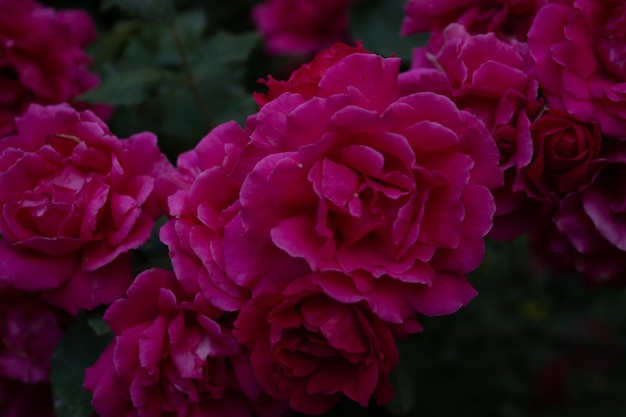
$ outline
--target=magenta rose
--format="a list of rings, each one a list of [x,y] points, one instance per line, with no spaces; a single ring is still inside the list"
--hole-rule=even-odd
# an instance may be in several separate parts
[[[534,198],[556,202],[565,194],[576,191],[588,183],[592,175],[595,161],[599,158],[602,141],[599,125],[581,122],[569,114],[556,110],[547,110],[540,118],[533,122],[531,129],[534,152],[533,160],[524,170],[525,177],[530,181],[529,194]]]
[[[160,229],[161,240],[168,245],[173,267],[180,282],[187,292],[194,293],[202,292],[215,305],[225,311],[236,311],[250,296],[249,291],[235,284],[225,275],[222,245],[224,227],[239,211],[238,199],[241,183],[229,175],[249,138],[236,123],[231,122],[219,126],[202,139],[194,149],[179,156],[178,161],[178,170],[189,186],[172,195],[169,200],[169,214],[173,218]]]
[[[224,228],[223,250],[226,274],[236,283],[258,294],[270,285],[286,283],[311,271],[340,271],[353,278],[353,282],[345,286],[365,298],[380,286],[396,295],[417,314],[450,314],[467,302],[476,294],[463,275],[478,266],[483,256],[483,238],[491,227],[494,205],[489,188],[500,185],[502,177],[497,165],[498,153],[494,142],[480,120],[456,107],[449,98],[431,93],[418,93],[399,98],[397,87],[399,59],[354,52],[328,68],[319,81],[316,96],[309,98],[286,92],[264,105],[256,116],[248,121],[250,140],[231,176],[243,180],[239,197],[240,211]],[[409,318],[409,314],[399,314],[385,320],[403,323]],[[429,294],[424,297],[415,296],[421,290]]]
[[[166,195],[174,190],[170,178],[175,171],[156,145],[156,137],[150,133],[141,133],[122,141],[112,134],[104,123],[89,111],[78,112],[67,105],[47,106],[32,105],[16,122],[17,133],[0,140],[0,285],[28,291],[41,291],[44,299],[73,313],[82,308],[91,308],[102,303],[109,303],[123,294],[132,280],[129,251],[142,245],[148,238],[155,220],[164,212]]]
[[[541,259],[557,270],[575,270],[596,283],[605,282],[623,284],[626,271],[626,240],[624,239],[626,227],[626,195],[623,184],[626,179],[626,148],[620,143],[609,145],[605,151],[603,156],[592,164],[600,167],[586,186],[565,196],[552,218],[553,227],[546,227],[533,231],[533,237],[536,251]]]
[[[0,347],[0,378],[4,377],[25,383],[44,383],[49,381],[50,363],[55,347],[63,335],[62,323],[68,320],[59,310],[44,303],[32,294],[5,289],[0,292],[0,340],[4,341]]]
[[[55,417],[52,396],[52,392],[50,384],[43,383],[29,384],[5,378],[0,375],[0,415],[4,417],[25,417],[29,416],[44,417]]]
[[[268,92],[264,94],[255,92],[254,97],[260,108],[268,102],[286,92],[299,94],[307,99],[311,98],[317,95],[320,80],[328,69],[349,55],[356,53],[370,53],[366,51],[358,41],[355,47],[350,46],[343,43],[337,43],[326,49],[320,52],[309,62],[304,64],[299,68],[293,71],[288,80],[282,81],[277,81],[270,75],[266,79],[260,79],[259,82],[267,86]]]
[[[461,23],[471,34],[478,34],[492,32],[504,39],[512,38],[521,41],[525,41],[529,27],[538,11],[546,4],[548,0],[449,0],[445,1],[437,0],[408,0],[405,5],[405,16],[401,32],[405,35],[423,32],[434,32],[431,36],[438,36],[446,26],[452,23]]]
[[[543,94],[547,97],[548,107],[563,110],[585,122],[598,122],[603,134],[619,137],[626,137],[626,8],[622,0],[563,0],[551,2],[539,12],[529,33],[528,43],[532,54],[536,62],[536,72]]]
[[[272,54],[306,54],[315,53],[337,42],[347,40],[347,31],[348,13],[351,0],[266,0],[265,2],[255,6],[252,11],[252,19],[256,27],[265,38],[266,49]]]
[[[537,82],[532,74],[533,62],[524,43],[512,41],[506,42],[499,39],[492,33],[472,35],[461,24],[451,24],[443,32],[440,44],[431,42],[428,46],[415,50],[412,69],[400,75],[400,84],[402,95],[422,91],[434,91],[449,97],[461,108],[470,112],[482,120],[491,132],[500,152],[500,166],[505,178],[505,185],[493,191],[497,208],[491,237],[511,238],[525,232],[533,221],[520,178],[520,170],[531,162],[533,147],[530,131],[530,125],[542,107],[538,94]]]
[[[254,411],[263,416],[281,416],[285,410],[285,404],[267,398],[255,381],[250,366],[230,332],[232,320],[227,318],[220,323],[220,312],[200,294],[192,295],[184,291],[171,272],[153,269],[139,275],[128,291],[127,297],[114,302],[105,313],[105,318],[116,338],[94,365],[86,370],[84,387],[93,394],[92,404],[100,417],[160,415],[229,417],[236,416],[252,416]]]
[[[78,10],[66,10],[57,12],[50,8],[46,8],[32,0],[0,0],[0,137],[14,132],[14,117],[25,111],[30,103],[53,104],[70,101],[79,94],[96,86],[99,79],[87,71],[92,61],[84,51],[85,46],[95,39],[96,33],[93,23],[86,12]]]
[[[388,381],[389,373],[398,361],[398,354],[391,330],[364,303],[346,304],[329,297],[314,282],[317,272],[293,281],[283,291],[276,287],[269,288],[243,307],[235,324],[234,334],[239,342],[247,345],[250,350],[253,369],[262,387],[274,398],[286,398],[294,410],[311,414],[321,414],[327,411],[345,395],[365,407],[369,404],[371,398],[375,398],[378,404],[384,404],[393,397],[393,390]]]

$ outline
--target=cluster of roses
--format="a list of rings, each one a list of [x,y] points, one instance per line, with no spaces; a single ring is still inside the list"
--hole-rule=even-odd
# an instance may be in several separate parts
[[[399,58],[383,58],[357,46],[334,44],[282,81],[266,79],[267,93],[255,95],[260,110],[241,127],[231,121],[215,128],[172,167],[149,132],[118,140],[97,115],[62,104],[97,82],[84,71],[88,61],[78,44],[23,29],[34,18],[42,28],[54,28],[70,21],[74,38],[93,30],[84,15],[73,12],[54,13],[31,2],[0,1],[0,18],[13,14],[0,33],[0,83],[10,86],[0,94],[0,111],[7,113],[4,137],[0,138],[0,319],[0,413],[20,416],[17,401],[47,387],[50,357],[67,321],[80,310],[111,304],[104,317],[116,338],[95,364],[86,371],[85,388],[93,393],[93,405],[100,417],[146,415],[282,416],[292,410],[321,415],[345,396],[366,407],[372,399],[382,405],[394,396],[388,377],[398,360],[395,338],[422,331],[419,316],[452,314],[477,294],[465,277],[482,262],[486,234],[509,239],[529,229],[553,262],[577,269],[595,280],[620,279],[625,262],[623,169],[626,110],[623,90],[626,12],[621,0],[489,0],[465,1],[409,0],[403,32],[431,31],[429,44],[415,51],[412,68],[401,74]],[[169,249],[173,271],[151,269],[133,279],[129,252],[145,243],[157,217],[169,217],[159,236]],[[40,72],[58,69],[58,78]]]
[[[593,282],[623,283],[626,277],[626,190],[621,181],[626,175],[626,8],[621,0],[498,0],[457,1],[411,0],[406,4],[403,34],[431,31],[428,45],[415,51],[412,69],[402,76],[401,84],[404,91],[433,90],[450,97],[458,106],[480,117],[491,131],[500,151],[500,164],[505,176],[505,185],[494,191],[497,209],[491,236],[500,239],[509,239],[529,231],[536,255],[556,271],[577,271]]]
[[[578,271],[594,282],[622,283],[626,271],[625,206],[626,194],[620,186],[626,133],[626,11],[621,0],[449,0],[408,0],[405,6],[404,35],[422,32],[432,33],[428,45],[415,51],[411,70],[400,77],[402,92],[431,91],[448,96],[462,109],[468,110],[486,123],[498,145],[501,155],[500,163],[505,175],[505,185],[495,191],[497,210],[492,238],[510,239],[530,231],[535,253],[556,272]],[[350,1],[323,3],[317,10],[326,9],[334,18],[322,25],[323,17],[312,12],[310,1],[269,0],[257,7],[254,15],[257,25],[266,38],[269,52],[281,53],[308,52],[314,47],[347,38],[346,24]],[[293,15],[309,17],[307,24],[295,25]]]
[[[267,80],[268,94],[256,94],[260,109],[242,128],[231,122],[216,127],[192,150],[179,156],[176,169],[183,186],[168,199],[170,221],[161,228],[160,237],[169,247],[174,273],[155,269],[141,274],[131,286],[126,299],[114,303],[104,316],[117,338],[86,375],[85,387],[93,393],[93,404],[102,417],[171,411],[181,415],[198,415],[205,409],[219,415],[283,415],[288,409],[320,415],[345,396],[367,407],[372,398],[382,405],[394,396],[388,378],[398,359],[394,338],[421,331],[418,316],[451,314],[476,295],[464,275],[478,266],[483,256],[483,239],[490,228],[495,206],[489,189],[501,185],[497,148],[482,122],[445,97],[430,92],[401,95],[398,88],[400,59],[385,59],[358,47],[336,44],[293,73],[288,81]]]

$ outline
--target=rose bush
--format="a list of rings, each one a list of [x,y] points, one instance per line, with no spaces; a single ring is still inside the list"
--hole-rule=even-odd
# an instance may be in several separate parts
[[[132,280],[129,251],[142,245],[148,238],[155,220],[165,212],[165,198],[174,190],[173,169],[156,145],[156,138],[151,133],[140,133],[122,141],[112,134],[104,123],[89,111],[79,112],[67,105],[46,106],[32,105],[24,115],[16,120],[17,133],[0,141],[0,274],[0,285],[28,291],[41,291],[44,299],[73,313],[103,303],[109,303],[124,294]]]
[[[272,54],[309,54],[318,52],[336,42],[347,41],[348,36],[347,32],[348,12],[351,0],[268,0],[263,3],[256,5],[252,11],[252,19],[259,31],[265,38],[265,43],[267,51]]]
[[[381,404],[392,398],[387,379],[396,354],[389,344],[392,337],[422,331],[417,316],[451,314],[477,294],[464,277],[480,263],[483,255],[483,239],[490,227],[495,206],[489,189],[502,184],[497,148],[483,122],[458,108],[446,97],[432,93],[417,93],[400,97],[397,85],[399,59],[385,59],[356,47],[335,45],[301,68],[287,82],[270,81],[268,94],[258,97],[260,112],[249,117],[243,130],[231,122],[219,126],[203,138],[195,149],[178,157],[178,172],[187,185],[169,198],[170,221],[161,229],[161,237],[168,246],[177,278],[185,291],[204,295],[219,311],[239,313],[235,326],[238,341],[250,349],[254,375],[273,398],[288,399],[293,409],[314,414],[328,410],[344,394],[365,406],[373,396]],[[342,324],[332,322],[324,329],[307,324],[296,332],[281,318],[273,325],[259,310],[283,317],[301,313],[299,305],[316,306],[311,296],[347,320]],[[286,345],[313,356],[306,367],[282,356]],[[359,336],[359,346],[347,347],[329,332],[344,332],[346,326]],[[305,329],[313,334],[316,344],[327,345],[318,353],[308,351],[312,347],[304,340],[300,346],[295,334]],[[336,380],[329,369],[337,362],[352,378]],[[319,360],[319,373],[310,367]],[[328,362],[324,352],[337,359]]]
[[[373,396],[380,405],[386,403],[393,397],[394,391],[388,381],[390,371],[398,362],[398,354],[391,329],[363,303],[345,303],[329,297],[315,282],[316,276],[323,273],[313,273],[295,280],[282,290],[278,286],[269,288],[243,307],[235,324],[234,334],[239,342],[247,345],[250,349],[252,365],[259,383],[274,398],[288,398],[292,409],[307,413],[320,414],[326,412],[340,400],[343,394],[365,407]]]
[[[105,318],[116,338],[94,365],[86,370],[84,387],[93,394],[93,405],[97,413],[103,417],[158,415],[196,416],[201,415],[226,417],[235,416],[252,416],[254,411],[260,415],[281,416],[285,405],[267,398],[255,382],[248,363],[239,346],[230,334],[232,324],[227,317],[220,321],[221,312],[209,303],[202,294],[193,295],[186,292],[169,271],[153,269],[140,274],[129,289],[126,298],[114,302],[106,312]]]
[[[14,132],[14,118],[24,112],[30,103],[55,104],[72,100],[77,95],[98,85],[98,78],[87,70],[93,60],[83,51],[85,47],[96,38],[96,33],[92,20],[86,12],[81,10],[66,10],[57,12],[32,0],[0,0],[0,137]]]
[[[598,122],[604,134],[624,138],[626,130],[626,67],[624,63],[626,56],[626,8],[621,0],[568,0],[566,1],[552,1],[539,12],[529,32],[528,41],[531,53],[536,62],[536,74],[543,92],[550,108],[563,110],[585,122]]]

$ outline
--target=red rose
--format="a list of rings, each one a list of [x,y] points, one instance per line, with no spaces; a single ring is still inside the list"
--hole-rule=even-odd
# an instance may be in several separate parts
[[[234,334],[239,342],[247,345],[251,352],[251,362],[259,383],[273,398],[288,398],[292,409],[305,413],[320,414],[330,409],[344,395],[366,407],[373,396],[380,405],[393,398],[393,390],[388,381],[389,373],[398,361],[398,355],[390,327],[373,314],[366,304],[358,303],[353,304],[340,302],[326,295],[321,288],[312,283],[315,277],[304,276],[288,285],[282,292],[278,287],[269,288],[243,307],[235,324]]]
[[[296,93],[301,95],[307,99],[314,97],[318,91],[320,81],[328,69],[351,54],[360,53],[371,53],[362,47],[361,43],[357,42],[356,46],[352,47],[342,43],[336,43],[329,48],[322,51],[311,61],[303,65],[298,69],[293,71],[289,79],[285,81],[277,81],[269,74],[267,81],[263,78],[258,81],[267,86],[268,90],[266,94],[255,92],[254,97],[260,108],[270,101],[285,93]]]
[[[561,195],[577,190],[590,180],[592,171],[591,162],[599,157],[602,138],[598,124],[584,123],[564,112],[556,110],[549,110],[531,125],[531,134],[535,154],[532,161],[525,169],[525,176],[534,184],[530,194],[540,198],[544,195],[557,193]]]

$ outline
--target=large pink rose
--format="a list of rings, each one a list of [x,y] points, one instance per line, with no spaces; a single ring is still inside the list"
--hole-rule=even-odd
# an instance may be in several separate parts
[[[536,62],[536,72],[543,93],[546,97],[550,108],[561,109],[586,122],[598,122],[604,134],[624,138],[626,134],[626,7],[622,0],[561,0],[553,1],[539,12],[529,33],[528,43],[532,54]]]
[[[520,179],[520,170],[531,162],[533,146],[529,127],[543,105],[538,98],[538,85],[532,74],[533,62],[524,43],[513,41],[506,42],[499,39],[492,33],[472,35],[461,24],[451,24],[443,32],[441,39],[415,51],[411,70],[400,75],[400,84],[402,95],[422,91],[435,91],[450,97],[460,108],[468,111],[480,118],[491,132],[500,152],[500,165],[505,177],[505,185],[494,191],[497,210],[492,236],[500,238],[511,238],[524,232],[533,220],[527,207],[528,203]]]
[[[347,32],[348,10],[352,0],[268,0],[263,3],[255,6],[252,12],[252,18],[258,30],[264,35],[267,51],[273,54],[306,54],[315,53],[327,47],[336,42],[347,40]]]
[[[179,156],[178,161],[178,170],[189,186],[180,190],[169,198],[169,213],[173,218],[160,229],[161,240],[168,245],[173,267],[182,286],[190,293],[202,292],[216,306],[226,311],[235,311],[250,297],[249,290],[234,284],[225,274],[222,247],[222,242],[224,227],[239,211],[238,200],[241,182],[229,175],[249,138],[236,123],[230,122],[219,126],[202,139],[194,149]]]
[[[606,149],[602,158],[597,159],[593,165],[601,165],[590,182],[578,191],[570,193],[564,198],[552,218],[552,227],[539,228],[533,232],[536,253],[551,266],[558,270],[574,269],[596,283],[609,281],[616,284],[626,284],[626,207],[626,194],[623,185],[626,180],[626,149],[621,143],[610,145],[616,149]]]
[[[405,17],[401,31],[405,35],[422,32],[434,32],[432,36],[437,36],[447,26],[452,23],[459,23],[466,27],[469,32],[473,34],[492,32],[502,38],[513,38],[525,42],[528,30],[537,12],[549,0],[408,0],[405,6]]]
[[[0,377],[5,377],[26,383],[41,383],[49,381],[50,362],[56,345],[60,340],[63,334],[61,322],[68,320],[59,310],[44,303],[32,294],[5,289],[0,291],[0,340],[4,341],[0,347]]]
[[[140,274],[128,291],[127,297],[112,304],[104,315],[116,338],[94,365],[86,370],[84,387],[93,394],[92,405],[101,417],[160,415],[234,417],[252,416],[254,412],[269,416],[281,416],[285,410],[285,405],[266,396],[255,381],[249,364],[236,341],[230,334],[231,320],[226,317],[220,324],[220,312],[208,303],[202,294],[190,295],[180,286],[173,274],[167,271],[153,269]]]
[[[269,289],[259,295],[242,309],[236,322],[234,332],[239,342],[247,345],[250,349],[252,366],[261,385],[273,398],[288,398],[292,409],[306,413],[321,414],[330,409],[344,395],[366,407],[373,396],[380,405],[393,398],[393,390],[388,381],[389,373],[398,361],[398,354],[390,327],[370,311],[366,304],[357,303],[351,304],[340,302],[326,295],[320,287],[314,284],[315,276],[323,273],[314,273],[291,282],[283,291],[277,287]]]
[[[53,104],[69,101],[79,94],[95,86],[99,79],[87,70],[92,61],[83,50],[87,44],[94,40],[96,35],[94,26],[87,12],[76,10],[68,10],[56,12],[50,8],[45,8],[33,0],[0,0],[0,137],[14,132],[14,117],[24,112],[30,103]]]
[[[399,98],[397,86],[399,58],[386,59],[368,53],[353,53],[328,68],[320,78],[314,98],[286,92],[264,105],[256,116],[248,120],[250,139],[231,175],[241,179],[240,211],[224,228],[223,250],[226,274],[237,284],[252,290],[253,296],[273,284],[286,283],[311,271],[341,271],[354,280],[344,286],[365,299],[381,287],[394,294],[414,311],[426,314],[449,314],[468,302],[475,294],[463,275],[478,266],[484,256],[483,238],[490,229],[495,208],[489,188],[501,185],[502,176],[497,164],[498,152],[493,140],[481,121],[467,112],[460,111],[449,98],[431,93],[418,93]],[[402,323],[411,316],[399,314],[385,320]]]
[[[129,251],[138,247],[148,239],[155,219],[164,213],[166,195],[174,190],[169,178],[175,171],[157,147],[155,135],[143,132],[123,141],[115,137],[103,122],[89,111],[78,112],[67,105],[47,106],[31,105],[28,111],[16,121],[17,134],[0,140],[0,284],[28,291],[42,291],[45,299],[73,313],[82,308],[91,308],[101,303],[109,303],[123,294],[132,280]]]

